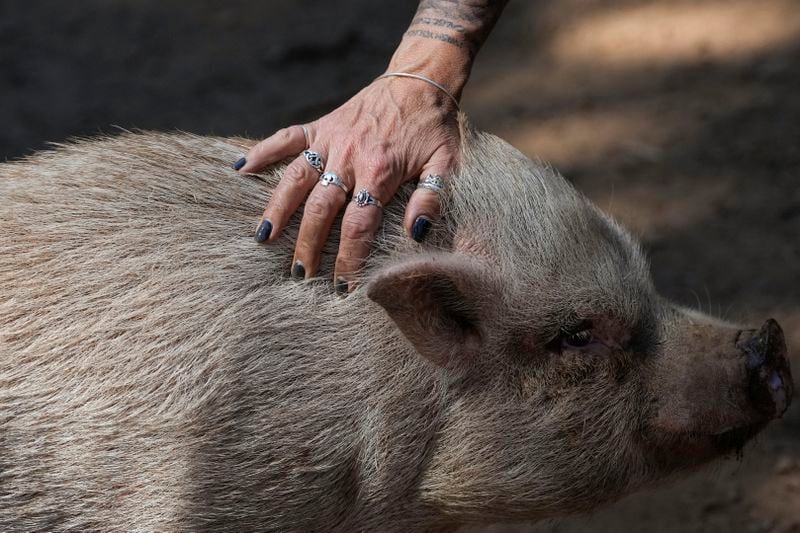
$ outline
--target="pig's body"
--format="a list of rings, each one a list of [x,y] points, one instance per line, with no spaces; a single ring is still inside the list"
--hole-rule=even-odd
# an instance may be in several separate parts
[[[227,167],[245,148],[244,141],[148,133],[80,143],[0,167],[0,529],[174,529],[406,531],[452,527],[463,523],[539,518],[591,508],[675,470],[704,462],[719,453],[713,443],[687,437],[708,414],[691,411],[714,379],[747,379],[744,360],[708,374],[695,392],[654,382],[653,373],[677,366],[656,347],[681,345],[690,335],[663,338],[687,324],[711,329],[663,302],[651,289],[645,264],[635,244],[558,176],[533,164],[495,138],[465,132],[465,159],[443,222],[423,247],[401,235],[402,201],[392,201],[361,288],[345,299],[336,297],[328,280],[299,284],[288,277],[296,225],[276,244],[261,247],[251,240],[255,222],[279,174],[244,178]],[[601,356],[567,347],[545,351],[546,331],[559,331],[562,313],[586,315],[587,301],[593,311],[610,309],[615,319],[593,318],[596,339],[635,337],[640,345]],[[735,428],[739,445],[780,409],[773,393],[771,415],[750,407],[752,396],[744,383],[740,414],[720,411],[708,438]],[[764,372],[788,380],[783,355],[777,354]],[[335,240],[328,247],[321,274],[329,276]],[[708,343],[729,333],[704,336]],[[788,402],[791,384],[781,388]]]
[[[437,386],[434,366],[407,355],[408,349],[387,326],[390,320],[360,293],[346,299],[336,298],[326,283],[302,285],[287,280],[290,242],[266,248],[253,243],[252,230],[267,188],[262,180],[237,175],[225,164],[242,150],[233,143],[190,136],[126,136],[37,155],[31,162],[3,166],[0,234],[2,352],[0,356],[0,529],[62,528],[185,529],[214,526],[232,529],[318,530],[337,523],[343,530],[377,528],[376,515],[407,530],[409,511],[420,512],[410,499],[437,426],[445,387]]]

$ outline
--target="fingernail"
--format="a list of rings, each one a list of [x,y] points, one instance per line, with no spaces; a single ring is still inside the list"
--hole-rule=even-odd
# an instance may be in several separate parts
[[[305,267],[301,261],[296,261],[293,266],[291,272],[292,277],[299,280],[305,278]]]
[[[269,237],[272,229],[272,225],[270,221],[265,219],[261,223],[258,228],[255,236],[255,240],[260,243],[266,241]]]
[[[247,162],[246,157],[242,157],[236,161],[233,165],[234,170],[240,170]]]
[[[340,277],[335,280],[335,289],[337,294],[341,296],[346,295],[348,291],[348,281],[345,279]]]
[[[432,225],[430,220],[424,217],[418,217],[414,223],[412,227],[412,238],[417,242],[422,242],[428,233]]]

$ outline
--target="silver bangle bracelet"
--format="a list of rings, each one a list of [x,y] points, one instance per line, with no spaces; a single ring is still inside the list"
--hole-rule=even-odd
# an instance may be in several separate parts
[[[445,87],[435,81],[420,75],[402,72],[388,72],[377,77],[376,80],[389,77],[406,77],[421,80],[437,88],[449,97],[453,102],[457,110],[460,110],[459,102],[457,100]]]

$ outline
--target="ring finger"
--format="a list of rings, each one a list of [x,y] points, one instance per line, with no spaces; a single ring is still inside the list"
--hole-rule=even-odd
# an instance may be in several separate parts
[[[369,183],[358,184],[352,201],[348,206],[343,217],[340,244],[336,262],[334,284],[336,292],[341,295],[350,292],[355,288],[357,275],[368,256],[373,239],[380,225],[383,214],[383,202],[388,200],[393,194],[394,190],[386,190],[386,186],[379,186],[378,181],[374,180]]]

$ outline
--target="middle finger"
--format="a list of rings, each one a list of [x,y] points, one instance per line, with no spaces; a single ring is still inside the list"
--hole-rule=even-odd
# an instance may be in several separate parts
[[[326,172],[313,189],[306,202],[298,236],[292,268],[292,276],[299,279],[315,277],[318,268],[322,249],[328,239],[334,220],[347,201],[348,195],[342,187],[349,188],[346,184],[346,176],[341,172]],[[326,183],[324,179],[329,174],[333,174],[333,178]],[[332,182],[339,180],[340,186]],[[338,168],[331,165],[331,169]]]

